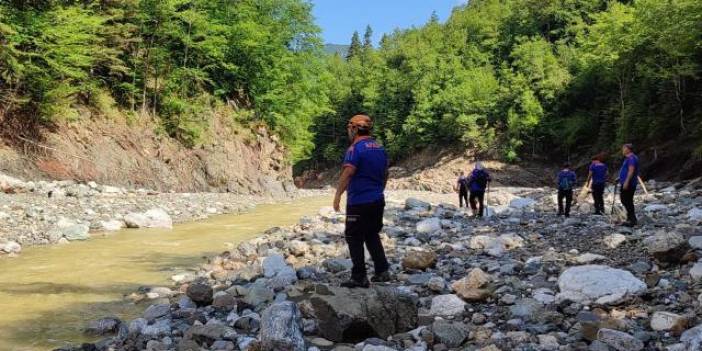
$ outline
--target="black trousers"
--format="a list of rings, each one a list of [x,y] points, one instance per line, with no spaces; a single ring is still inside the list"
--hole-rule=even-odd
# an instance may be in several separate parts
[[[606,183],[600,184],[592,184],[592,194],[594,203],[595,211],[596,213],[603,214],[605,213],[604,194]]]
[[[571,208],[573,196],[573,190],[564,190],[558,189],[558,214],[564,214],[569,217]],[[565,211],[563,201],[565,198]]]
[[[474,212],[479,209],[479,212],[477,212],[477,215],[482,217],[484,212],[484,198],[485,192],[483,191],[471,191],[470,193],[470,197],[469,199],[471,208]]]
[[[353,265],[352,272],[352,279],[359,281],[367,278],[366,274],[364,244],[370,254],[373,261],[376,275],[382,273],[389,269],[389,264],[386,258],[379,233],[383,226],[383,216],[385,204],[384,199],[378,202],[353,206],[347,206],[347,215],[345,225],[345,235]]]
[[[622,204],[625,208],[627,213],[627,220],[629,223],[636,224],[637,222],[636,213],[635,215],[634,197],[635,189],[630,187],[628,190],[621,189],[620,195],[620,199]]]
[[[468,191],[464,189],[460,189],[462,190],[459,190],[459,207],[463,207],[465,202],[465,204],[466,208],[468,205]]]

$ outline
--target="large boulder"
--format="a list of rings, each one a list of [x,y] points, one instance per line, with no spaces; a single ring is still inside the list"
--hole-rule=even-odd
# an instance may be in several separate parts
[[[173,225],[172,219],[165,210],[158,208],[154,208],[142,213],[129,213],[123,218],[128,228],[165,228],[170,229]]]
[[[428,210],[431,208],[431,204],[427,202],[414,198],[407,198],[405,202],[405,209],[410,210]]]
[[[449,348],[457,348],[466,340],[469,334],[467,326],[462,323],[456,323],[438,319],[432,325],[432,330],[437,341],[445,345]]]
[[[491,276],[486,273],[479,268],[474,268],[467,276],[453,283],[452,287],[456,294],[467,301],[474,302],[484,301],[485,300],[492,295],[492,291],[486,287],[492,280]]]
[[[67,240],[71,241],[82,240],[86,240],[90,238],[89,231],[89,226],[84,224],[75,224],[62,229],[61,230],[62,236],[66,238]]]
[[[301,314],[296,304],[290,301],[284,301],[272,305],[265,309],[262,315],[260,337],[262,346],[264,350],[279,351],[305,351],[305,341],[303,337]]]
[[[186,295],[194,302],[199,306],[206,306],[211,304],[213,300],[213,290],[211,286],[205,283],[197,282],[190,284],[186,290]]]
[[[611,329],[604,328],[599,330],[598,335],[598,340],[603,343],[618,351],[638,351],[643,349],[644,345],[642,341],[627,333]]]
[[[441,224],[440,219],[436,217],[432,217],[421,221],[416,224],[416,228],[417,232],[422,233],[432,233],[437,231],[441,229]]]
[[[357,342],[376,335],[384,339],[397,333],[409,331],[416,326],[418,314],[417,297],[395,288],[377,286],[370,289],[350,289],[331,287],[325,289],[324,294],[314,294],[310,299],[314,314],[318,318],[320,334],[324,337],[335,342]]]
[[[437,258],[437,254],[433,251],[416,248],[414,249],[408,250],[402,260],[402,267],[405,269],[414,269],[423,270],[432,267],[436,264]]]
[[[702,222],[702,208],[691,208],[687,213],[687,217],[689,221],[694,223],[698,223]]]
[[[436,316],[445,318],[452,317],[457,317],[462,316],[465,311],[466,304],[461,298],[454,294],[448,294],[435,296],[432,299],[429,315],[436,317]]]
[[[646,290],[646,284],[638,279],[628,271],[617,269],[602,265],[583,265],[569,268],[561,274],[558,280],[558,284],[560,291],[556,298],[560,301],[568,300],[578,302],[593,301],[599,304],[613,303],[618,301],[628,295],[640,294]]]
[[[663,311],[658,311],[653,314],[650,323],[651,329],[658,331],[671,331],[674,333],[679,335],[683,331],[684,331],[688,324],[688,318],[684,316],[669,312]]]
[[[688,244],[684,237],[680,234],[675,232],[660,231],[646,238],[643,240],[648,252],[657,260],[661,262],[679,262],[689,248]]]

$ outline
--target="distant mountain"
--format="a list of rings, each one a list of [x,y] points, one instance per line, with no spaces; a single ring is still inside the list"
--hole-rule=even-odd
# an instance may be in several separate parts
[[[345,57],[347,53],[350,46],[348,45],[329,44],[325,44],[324,47],[324,51],[329,54],[331,54],[338,53],[340,56]]]

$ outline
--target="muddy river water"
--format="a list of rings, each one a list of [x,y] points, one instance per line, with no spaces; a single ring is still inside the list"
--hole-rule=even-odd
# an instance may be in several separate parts
[[[313,197],[272,205],[261,205],[247,214],[219,216],[203,221],[177,225],[171,230],[152,229],[138,230],[125,230],[104,236],[95,237],[87,241],[55,246],[28,248],[17,258],[0,258],[0,350],[25,351],[48,350],[65,345],[69,342],[88,341],[81,331],[88,321],[108,316],[116,316],[123,319],[132,319],[141,313],[146,306],[138,306],[125,302],[123,296],[142,286],[170,286],[170,276],[196,266],[203,261],[203,257],[216,254],[227,249],[227,243],[235,243],[254,237],[270,227],[289,225],[297,222],[301,216],[313,214],[321,207],[331,205],[330,197]]]

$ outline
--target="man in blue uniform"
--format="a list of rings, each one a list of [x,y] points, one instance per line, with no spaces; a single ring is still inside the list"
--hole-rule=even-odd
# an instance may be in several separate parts
[[[595,211],[595,215],[604,215],[605,211],[604,198],[604,193],[606,186],[608,169],[604,161],[605,156],[602,153],[592,158],[592,162],[589,168],[589,177],[591,180],[591,188]]]
[[[489,173],[484,168],[481,163],[482,162],[477,161],[474,169],[471,173],[469,180],[470,193],[469,200],[473,215],[478,218],[483,217],[484,211],[484,201],[486,188],[491,180]]]
[[[455,190],[459,193],[459,207],[462,208],[464,204],[468,207],[468,190],[469,186],[468,177],[465,176],[465,172],[462,170],[455,186]]]
[[[558,173],[557,180],[558,192],[557,196],[558,208],[558,215],[563,215],[569,218],[573,196],[573,191],[576,181],[576,175],[570,168],[570,163],[564,163],[562,170]],[[563,202],[565,198],[565,209]]]
[[[639,170],[639,160],[633,151],[633,146],[630,144],[624,144],[622,147],[622,153],[625,158],[621,167],[619,176],[620,192],[620,199],[622,204],[625,208],[627,213],[627,221],[623,223],[623,225],[632,227],[637,225],[637,219],[635,213],[634,196],[638,182]]]
[[[385,282],[390,280],[389,266],[379,234],[382,228],[385,203],[384,198],[384,191],[388,176],[388,159],[384,148],[371,137],[372,123],[371,118],[365,115],[356,115],[351,118],[347,125],[348,136],[352,143],[346,153],[333,204],[334,210],[339,211],[342,193],[347,192],[347,198],[345,236],[353,264],[351,280],[340,284],[344,287],[353,288],[361,287],[366,289],[370,285],[366,273],[364,250],[364,243],[374,263],[375,275],[371,280],[375,282]]]

